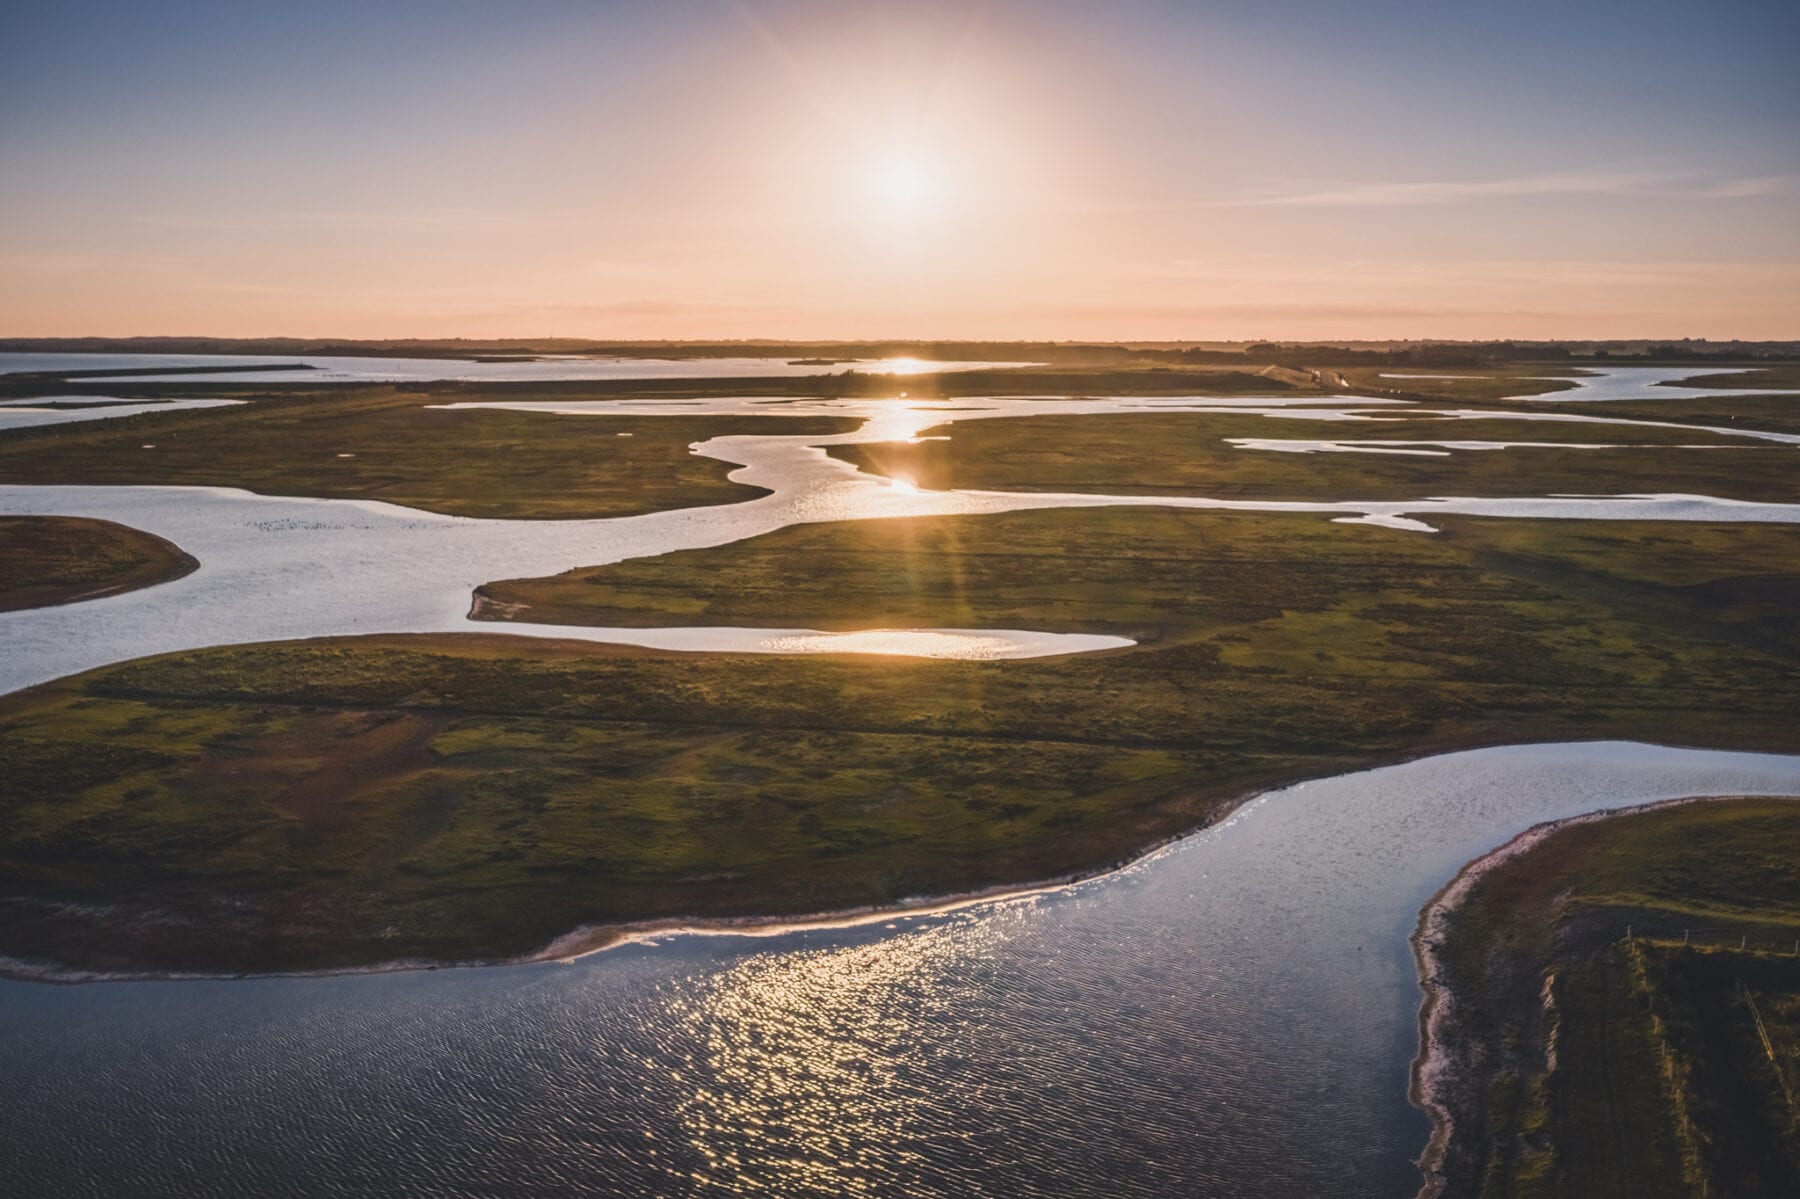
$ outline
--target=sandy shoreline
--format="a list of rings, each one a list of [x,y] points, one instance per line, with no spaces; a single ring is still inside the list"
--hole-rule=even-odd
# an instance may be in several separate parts
[[[1004,884],[938,896],[910,898],[891,905],[873,905],[783,916],[757,915],[705,918],[680,916],[580,926],[527,953],[506,957],[453,960],[395,959],[361,966],[244,972],[92,971],[0,954],[0,980],[65,985],[114,982],[242,981],[283,978],[328,978],[406,972],[540,965],[565,965],[615,948],[675,936],[773,937],[800,930],[845,928],[945,914],[985,904],[1024,900],[1109,878],[1143,865],[1180,840],[1221,825],[1267,793],[1267,788],[1217,805],[1208,821],[1161,839],[1129,857],[1098,868],[1020,884]]]
[[[458,959],[400,958],[358,966],[258,971],[85,970],[42,959],[27,959],[0,953],[0,980],[63,984],[98,982],[213,981],[351,976],[417,970],[441,970],[567,963],[626,944],[672,935],[769,936],[802,929],[853,927],[881,921],[938,914],[984,903],[1027,898],[1093,882],[1136,868],[1185,838],[1225,825],[1264,796],[1328,778],[1386,768],[1436,756],[1523,743],[1474,741],[1431,743],[1390,755],[1379,755],[1358,766],[1330,775],[1277,775],[1251,791],[1209,798],[1198,796],[1206,811],[1201,820],[1090,869],[1069,871],[1039,879],[908,898],[895,903],[786,915],[751,914],[708,918],[681,916],[577,926],[534,951],[503,957]],[[609,651],[630,654],[666,652],[630,646],[608,646]]]
[[[771,937],[799,930],[857,927],[879,922],[938,915],[984,904],[1026,899],[1102,880],[1144,865],[1178,842],[1228,823],[1265,796],[1329,776],[1303,776],[1274,782],[1243,794],[1214,799],[1201,822],[1157,839],[1125,856],[1095,867],[1034,880],[904,899],[893,904],[860,906],[786,915],[750,914],[726,917],[676,916],[576,926],[535,950],[510,956],[460,959],[399,958],[357,966],[257,971],[85,970],[50,961],[0,954],[0,980],[58,984],[109,982],[213,981],[339,977],[402,972],[565,964],[622,946],[673,936]],[[1441,903],[1453,907],[1470,882],[1498,862],[1500,853],[1528,848],[1524,840],[1569,823],[1713,797],[1691,797],[1590,813],[1529,829],[1496,850],[1469,863],[1427,903],[1411,941],[1426,997],[1421,1013],[1421,1038],[1438,995],[1418,955],[1426,921]],[[1346,773],[1360,773],[1445,754],[1490,747],[1479,744],[1434,746],[1375,760]],[[1413,1066],[1412,1102],[1430,1112],[1430,1105],[1420,1098],[1420,1072],[1427,1055],[1422,1049]],[[1432,930],[1440,930],[1444,913],[1438,913]]]
[[[1532,849],[1559,830],[1631,814],[1684,805],[1731,800],[1738,796],[1690,796],[1595,811],[1535,825],[1494,849],[1468,862],[1421,908],[1419,923],[1410,938],[1419,984],[1424,995],[1419,1014],[1419,1050],[1412,1063],[1409,1099],[1431,1117],[1432,1133],[1418,1163],[1424,1179],[1416,1199],[1440,1199],[1446,1192],[1445,1159],[1456,1130],[1453,1111],[1462,1088],[1476,1081],[1468,1075],[1468,1063],[1454,1059],[1450,1048],[1457,1029],[1454,996],[1444,982],[1438,950],[1464,900],[1477,883],[1495,868]]]

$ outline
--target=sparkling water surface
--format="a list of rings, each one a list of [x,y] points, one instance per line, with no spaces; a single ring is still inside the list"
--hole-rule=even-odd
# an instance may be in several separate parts
[[[1167,1196],[1410,1195],[1428,1123],[1405,1098],[1420,999],[1406,941],[1422,902],[1464,862],[1541,819],[1683,794],[1800,792],[1800,757],[1590,743],[1471,750],[1276,791],[1124,872],[1070,888],[941,914],[762,937],[681,935],[560,964],[298,979],[53,985],[0,982],[0,1174],[17,1195],[279,1196],[377,1192],[414,1195],[641,1194]]]

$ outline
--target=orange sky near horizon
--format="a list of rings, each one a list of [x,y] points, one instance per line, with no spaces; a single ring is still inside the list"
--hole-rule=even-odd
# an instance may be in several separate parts
[[[525,4],[514,22],[466,13],[433,33],[334,4],[287,27],[176,3],[154,28],[131,29],[128,9],[24,18],[0,58],[0,143],[10,167],[0,193],[0,336],[159,335],[362,337],[1161,339],[1440,338],[1800,338],[1800,150],[1788,125],[1793,88],[1754,80],[1659,112],[1634,77],[1655,59],[1602,70],[1572,97],[1545,93],[1555,72],[1454,40],[1455,27],[1413,33],[1438,54],[1386,79],[1379,65],[1420,52],[1399,35],[1348,43],[1254,15],[1125,4],[1111,20],[1076,5],[736,3],[690,5]],[[1714,60],[1671,38],[1691,73],[1729,78],[1737,42],[1719,41]],[[119,68],[101,80],[73,64],[106,60],[113,39]]]

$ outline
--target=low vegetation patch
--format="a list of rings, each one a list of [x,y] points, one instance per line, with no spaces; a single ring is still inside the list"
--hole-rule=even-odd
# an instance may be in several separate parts
[[[1454,520],[1437,536],[1293,516],[1117,509],[802,526],[741,543],[494,588],[531,619],[849,627],[878,623],[1123,631],[1141,644],[1109,653],[998,663],[848,656],[677,655],[496,636],[387,637],[223,648],[121,664],[0,700],[0,952],[88,966],[228,970],[351,965],[401,957],[481,958],[528,951],[581,923],[818,911],[1060,876],[1116,862],[1265,786],[1438,749],[1535,739],[1629,736],[1745,747],[1792,748],[1796,634],[1784,605],[1794,586],[1795,530],[1777,526]]]
[[[1591,415],[1602,415],[1635,420],[1686,423],[1726,429],[1740,428],[1794,435],[1800,434],[1800,395],[1721,395],[1717,398],[1687,396],[1672,391],[1667,399],[1655,398],[1656,388],[1647,388],[1649,399],[1580,404],[1572,402],[1545,405],[1545,410]]]
[[[727,480],[734,465],[691,453],[692,443],[731,434],[825,434],[852,430],[857,422],[828,418],[652,416],[578,417],[503,410],[449,410],[433,407],[433,397],[382,387],[263,397],[238,407],[159,413],[0,432],[0,483],[191,484],[243,487],[266,494],[379,500],[453,515],[504,518],[571,518],[606,517],[746,500],[765,492]]]
[[[1681,386],[1711,388],[1726,391],[1741,389],[1762,390],[1781,388],[1800,394],[1800,365],[1789,363],[1726,373],[1708,373],[1698,369],[1695,376],[1681,381]]]
[[[1450,915],[1434,955],[1451,1012],[1435,1051],[1449,1069],[1445,1092],[1453,1127],[1439,1180],[1443,1194],[1477,1196],[1762,1196],[1794,1193],[1800,1186],[1800,1115],[1788,1097],[1800,1071],[1800,800],[1735,799],[1667,806],[1563,826],[1528,848],[1488,865]]]
[[[1800,447],[1681,429],[1504,418],[1452,418],[1398,409],[1369,411],[1374,420],[1311,420],[1298,410],[1279,419],[1179,413],[1031,417],[961,422],[926,431],[941,440],[832,447],[830,453],[876,475],[907,478],[921,487],[1084,492],[1133,495],[1192,494],[1217,498],[1269,500],[1406,500],[1432,496],[1524,496],[1672,492],[1769,502],[1800,502]],[[1233,444],[1233,438],[1376,441],[1358,452],[1290,453]],[[1580,448],[1453,449],[1432,454],[1420,441],[1572,443]],[[1638,415],[1665,422],[1683,419],[1672,412],[1619,413],[1613,403],[1579,408],[1581,416]],[[1720,418],[1699,422],[1760,429],[1765,426],[1748,416],[1737,423]],[[1726,406],[1745,411],[1741,399]]]
[[[47,606],[110,595],[152,585],[186,575],[199,565],[193,558],[165,539],[112,522],[80,518],[29,516],[0,516],[0,562],[6,565],[0,576],[0,611]]]

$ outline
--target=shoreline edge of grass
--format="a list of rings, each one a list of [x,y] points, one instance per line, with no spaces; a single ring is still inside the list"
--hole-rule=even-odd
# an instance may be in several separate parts
[[[1456,998],[1442,961],[1441,948],[1470,893],[1492,872],[1533,850],[1562,830],[1660,810],[1749,799],[1738,795],[1694,795],[1597,810],[1536,824],[1463,865],[1420,909],[1418,923],[1409,938],[1422,997],[1418,1016],[1419,1046],[1410,1068],[1408,1099],[1431,1119],[1432,1129],[1425,1148],[1417,1162],[1422,1182],[1415,1199],[1446,1199],[1452,1181],[1445,1165],[1457,1135],[1456,1108],[1466,1105],[1469,1094],[1486,1083],[1456,1044],[1460,1038],[1466,1048],[1467,1032],[1459,1028]],[[1761,799],[1784,798],[1800,804],[1800,796],[1757,796]]]

